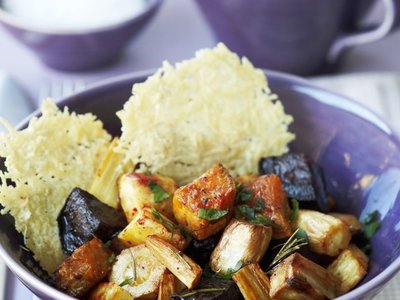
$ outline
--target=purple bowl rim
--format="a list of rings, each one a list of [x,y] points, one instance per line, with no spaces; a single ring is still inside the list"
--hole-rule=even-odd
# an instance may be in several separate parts
[[[113,30],[127,25],[136,21],[144,16],[149,14],[152,12],[157,10],[163,2],[163,0],[147,0],[148,4],[147,4],[145,9],[138,14],[134,15],[131,17],[122,21],[108,25],[87,29],[61,30],[53,30],[34,25],[29,22],[23,20],[9,12],[4,9],[0,2],[0,21],[6,24],[11,27],[17,28],[29,32],[34,32],[43,34],[54,35],[66,36],[71,35],[84,35],[101,32]]]
[[[366,112],[377,120],[383,123],[389,129],[390,133],[384,132],[387,135],[398,145],[400,145],[400,140],[392,128],[374,112],[363,105],[350,98],[343,95],[318,86],[306,79],[293,75],[277,71],[267,70],[262,70],[268,79],[270,76],[293,84],[297,84],[335,96],[340,98],[356,107],[357,111],[350,111],[330,103],[328,105],[353,114],[370,122],[378,128],[377,124],[367,117],[360,114],[360,110]],[[36,277],[30,272],[26,270],[15,261],[11,257],[0,243],[0,256],[13,273],[23,282],[28,282],[35,289],[59,300],[72,300],[76,299],[65,294]],[[90,85],[84,90],[56,102],[58,106],[64,106],[76,97],[84,97],[112,85],[128,81],[132,82],[138,79],[152,75],[156,69],[149,69],[125,74],[109,78]],[[338,300],[351,300],[362,296],[366,293],[380,287],[389,282],[400,269],[400,255],[387,267],[379,274],[364,284],[349,292],[334,299]],[[18,129],[26,126],[29,120],[33,117],[40,115],[40,109],[37,109],[19,123],[16,127]]]

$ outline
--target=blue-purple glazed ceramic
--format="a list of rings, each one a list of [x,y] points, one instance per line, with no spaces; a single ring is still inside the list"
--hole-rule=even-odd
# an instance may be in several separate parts
[[[89,69],[102,66],[112,61],[121,53],[125,46],[135,38],[146,26],[155,14],[163,1],[161,0],[147,0],[147,7],[143,12],[126,21],[113,25],[90,30],[61,31],[36,29],[29,26],[22,20],[1,9],[1,0],[0,1],[0,23],[14,37],[33,51],[39,58],[46,65],[56,69],[71,71],[75,71]]]
[[[361,219],[374,210],[378,210],[381,227],[372,240],[372,250],[368,275],[356,289],[337,299],[343,300],[370,299],[378,293],[384,286],[400,269],[400,141],[387,124],[370,111],[356,103],[341,96],[316,87],[306,81],[299,78],[266,70],[271,89],[278,94],[289,114],[293,115],[294,119],[291,129],[296,135],[296,139],[291,145],[291,150],[304,152],[323,166],[327,179],[329,190],[337,202],[337,210],[357,215]],[[104,82],[58,103],[61,107],[66,105],[72,110],[82,113],[91,112],[97,115],[104,123],[106,128],[114,135],[120,135],[120,122],[114,113],[122,108],[123,104],[130,96],[132,83],[144,81],[150,72],[138,74],[131,74]],[[15,231],[10,216],[0,216],[0,254],[10,268],[24,284],[42,299],[68,300],[72,298],[56,290],[36,276],[21,261],[27,261],[21,248],[21,238]],[[27,124],[29,118],[20,124],[18,128],[24,128]]]

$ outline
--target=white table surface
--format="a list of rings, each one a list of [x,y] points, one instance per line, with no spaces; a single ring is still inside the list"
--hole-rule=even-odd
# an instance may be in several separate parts
[[[158,67],[164,59],[173,62],[191,57],[196,50],[200,48],[214,46],[217,42],[209,27],[193,0],[166,0],[153,22],[141,36],[131,44],[116,63],[104,68],[90,71],[69,73],[49,69],[40,63],[34,55],[7,34],[4,30],[0,27],[0,68],[10,73],[26,90],[31,97],[36,100],[41,85],[56,81],[62,81],[68,79],[83,79],[87,84],[116,75]],[[340,64],[338,71],[344,73],[379,71],[400,71],[400,30],[380,41],[367,45],[357,47],[347,52]],[[7,295],[5,299],[10,300],[29,300],[33,296],[14,276],[8,276]],[[400,299],[400,295],[393,297],[390,293],[376,299],[389,300]]]

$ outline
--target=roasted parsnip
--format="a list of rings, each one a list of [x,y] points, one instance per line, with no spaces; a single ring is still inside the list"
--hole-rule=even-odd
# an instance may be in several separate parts
[[[336,256],[340,254],[342,250],[346,249],[348,246],[352,236],[348,226],[339,219],[332,216],[315,211],[309,210],[299,210],[295,223],[293,224],[294,228],[300,228],[307,232],[309,243],[309,247],[311,251],[321,254],[324,254],[330,256]]]
[[[181,250],[185,249],[189,242],[189,239],[185,237],[179,227],[166,217],[153,208],[144,208],[136,214],[131,222],[119,233],[118,238],[121,241],[128,247],[145,243],[147,236],[151,235],[155,235],[169,242],[179,249]]]
[[[246,221],[233,219],[226,228],[220,240],[210,256],[210,266],[213,271],[222,274],[226,274],[235,268],[239,263],[243,265],[259,262],[264,255],[269,245],[272,234],[272,228],[258,224],[253,224]]]
[[[234,274],[232,278],[238,286],[245,300],[261,300],[259,299],[268,300],[272,299],[269,297],[270,283],[268,276],[263,272],[258,263],[254,263],[256,264],[251,264],[244,267]]]
[[[331,299],[335,298],[337,295],[337,288],[339,284],[339,280],[327,270],[324,268],[307,259],[298,253],[294,253],[276,266],[273,270],[270,280],[271,288],[270,293],[271,299],[284,299],[309,300],[311,299],[322,300],[326,298]]]
[[[118,181],[118,190],[122,208],[129,223],[135,215],[145,207],[154,208],[161,213],[170,219],[174,219],[172,211],[172,197],[177,187],[175,182],[172,178],[156,174],[148,175],[143,173],[133,172],[135,173],[126,174],[121,176]]]
[[[194,288],[198,283],[202,274],[202,268],[198,265],[191,259],[169,243],[160,238],[156,236],[149,236],[146,240],[146,246],[150,251],[163,265],[167,267],[169,271],[173,274],[183,283],[190,289]]]
[[[117,182],[118,178],[123,174],[134,168],[129,160],[125,160],[125,155],[117,152],[114,149],[118,146],[119,140],[118,138],[114,138],[109,147],[101,163],[96,171],[94,180],[88,192],[93,195],[98,199],[108,205],[117,209],[120,205],[119,202]]]
[[[229,221],[232,214],[235,194],[235,184],[232,178],[226,169],[221,164],[217,164],[191,183],[178,189],[175,193],[173,199],[173,212],[178,223],[188,232],[198,240],[202,240],[218,232],[224,228]]]
[[[361,223],[357,218],[356,216],[350,214],[336,213],[330,213],[329,215],[339,219],[347,225],[348,225],[350,231],[353,235],[357,233],[361,232],[362,228],[362,224]]]
[[[264,175],[260,176],[251,184],[251,188],[253,195],[253,206],[256,205],[255,201],[261,200],[263,204],[262,214],[269,219],[276,225],[273,229],[273,238],[278,239],[289,237],[292,233],[292,229],[290,223],[290,207],[283,186],[279,177],[273,173],[269,175]]]
[[[368,257],[355,245],[351,244],[348,248],[341,253],[328,267],[328,271],[337,277],[340,281],[339,290],[339,295],[343,294],[347,292],[353,288],[363,279],[367,272],[368,264]]]
[[[163,276],[160,283],[159,289],[158,296],[157,300],[170,300],[171,296],[176,292],[175,288],[176,284],[176,278],[172,273],[168,272],[166,272]]]
[[[151,253],[144,244],[123,250],[116,258],[109,275],[109,280],[120,286],[124,289],[129,292],[134,299],[155,299],[157,296],[161,279],[166,271],[166,267],[159,262]]]
[[[56,285],[59,289],[74,297],[81,297],[98,283],[106,276],[110,269],[109,258],[112,254],[110,250],[106,248],[102,242],[96,238],[94,238],[75,250],[72,255],[65,260],[54,273],[53,277]]]
[[[129,292],[128,292],[118,285],[114,283],[110,282],[104,282],[99,284],[91,291],[89,298],[87,299],[90,300],[134,300],[134,299],[130,294]]]

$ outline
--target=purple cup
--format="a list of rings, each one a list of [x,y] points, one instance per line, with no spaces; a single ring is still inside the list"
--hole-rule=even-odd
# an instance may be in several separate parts
[[[377,294],[400,269],[400,141],[387,124],[374,114],[360,105],[342,96],[317,87],[300,78],[271,71],[266,71],[271,90],[278,94],[287,112],[295,118],[289,129],[296,134],[296,139],[290,146],[291,150],[303,152],[322,165],[325,171],[329,191],[335,199],[338,211],[354,214],[362,219],[370,212],[378,210],[381,227],[372,240],[372,248],[368,275],[357,288],[336,299],[343,300],[370,299]],[[92,112],[103,121],[106,129],[114,135],[120,135],[120,122],[115,113],[123,107],[123,103],[130,97],[132,84],[144,81],[151,72],[145,72],[126,75],[103,82],[57,103],[61,107],[68,106],[71,110],[81,113]],[[34,274],[27,264],[33,266],[32,257],[24,250],[21,236],[15,230],[12,217],[3,214],[0,218],[0,254],[10,269],[28,288],[42,299],[67,300],[73,299],[52,287],[39,276]],[[364,175],[374,179],[368,188],[363,187],[360,183]],[[17,127],[20,129],[26,127],[30,118],[40,115],[37,110]]]
[[[375,41],[387,35],[395,27],[399,0],[197,0],[198,4],[215,33],[218,40],[223,42],[232,50],[242,56],[248,57],[257,67],[277,70],[300,75],[308,75],[330,71],[343,51],[349,47]],[[385,11],[382,23],[369,29],[357,27],[359,19],[363,17],[377,1],[380,1]]]
[[[34,28],[15,16],[2,9],[0,0],[0,23],[10,34],[36,54],[43,63],[52,68],[61,70],[72,71],[84,70],[102,66],[114,60],[122,51],[146,26],[156,13],[163,0],[147,0],[146,9],[138,15],[133,16],[132,18],[114,25],[100,27],[92,30],[80,30],[68,31],[46,30],[39,28]]]

